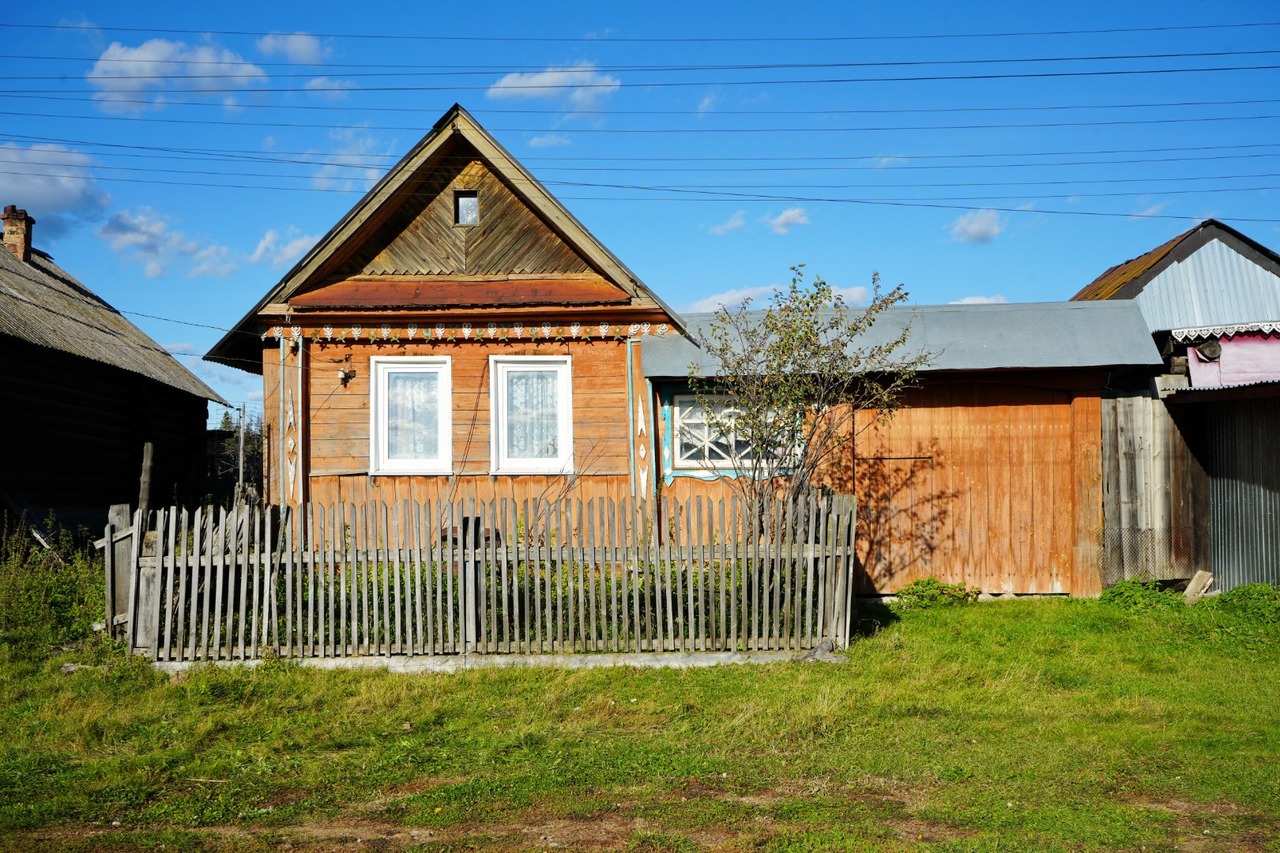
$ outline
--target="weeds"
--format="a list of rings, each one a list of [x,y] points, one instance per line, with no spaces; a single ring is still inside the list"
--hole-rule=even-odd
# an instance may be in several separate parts
[[[83,639],[91,633],[93,623],[103,617],[105,583],[101,562],[68,531],[55,528],[50,521],[46,526],[54,547],[46,549],[37,542],[27,527],[19,524],[5,527],[0,538],[0,644],[13,644],[25,647],[60,645]]]
[[[925,578],[911,582],[898,591],[893,607],[899,611],[931,609],[937,607],[963,605],[969,604],[977,600],[980,590],[962,584],[947,584],[932,578]]]

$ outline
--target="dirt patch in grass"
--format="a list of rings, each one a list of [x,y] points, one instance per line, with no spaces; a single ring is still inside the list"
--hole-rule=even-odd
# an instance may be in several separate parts
[[[1132,803],[1143,808],[1170,814],[1175,818],[1169,829],[1170,840],[1181,850],[1193,853],[1209,853],[1213,851],[1227,851],[1231,853],[1260,853],[1272,849],[1272,844],[1280,833],[1280,825],[1258,814],[1228,802],[1201,803],[1172,799],[1133,799]]]
[[[777,812],[818,799],[826,803],[856,803],[867,809],[867,818],[883,827],[887,844],[954,841],[971,837],[973,833],[909,817],[902,799],[852,786],[827,784],[824,780],[790,780],[773,787],[743,792],[730,791],[727,779],[693,779],[676,791],[657,797],[621,798],[610,812],[582,818],[542,816],[533,810],[523,819],[486,823],[466,821],[450,827],[411,827],[367,817],[400,799],[442,784],[440,779],[425,779],[398,788],[379,799],[351,807],[347,815],[329,820],[271,827],[215,826],[194,829],[105,827],[99,826],[31,832],[19,842],[33,849],[77,848],[150,849],[166,834],[181,847],[183,841],[216,849],[330,850],[398,850],[413,847],[497,850],[555,849],[593,851],[684,849],[713,850],[747,850],[777,835],[814,828],[808,821],[780,816]],[[743,805],[761,814],[738,825],[709,825],[688,819],[699,812],[699,806],[714,802]]]

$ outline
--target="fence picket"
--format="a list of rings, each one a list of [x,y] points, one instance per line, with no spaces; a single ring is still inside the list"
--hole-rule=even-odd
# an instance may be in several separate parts
[[[273,508],[163,509],[136,523],[137,554],[130,578],[130,637],[156,661],[255,660],[271,649],[281,656],[306,657],[565,653],[804,649],[827,639],[847,643],[853,611],[852,568],[856,507],[851,498],[810,496],[772,499],[757,508],[739,499],[604,498],[456,499],[423,503],[302,504],[273,515]]]

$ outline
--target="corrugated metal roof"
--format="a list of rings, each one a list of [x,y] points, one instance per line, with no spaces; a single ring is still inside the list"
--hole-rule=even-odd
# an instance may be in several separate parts
[[[128,370],[211,401],[227,404],[221,397],[115,309],[59,267],[44,253],[33,249],[29,263],[24,263],[7,250],[0,250],[0,333],[40,346]]]
[[[1129,285],[1137,283],[1149,271],[1168,257],[1185,240],[1196,233],[1203,226],[1199,226],[1179,235],[1150,251],[1112,267],[1072,297],[1071,301],[1102,300],[1133,297],[1133,293],[1124,292]]]
[[[1217,239],[1201,247],[1180,262],[1169,265],[1149,281],[1136,298],[1151,331],[1219,326],[1280,320],[1280,276]]]
[[[1217,220],[1207,220],[1153,250],[1112,268],[1072,297],[1072,301],[1134,299],[1140,306],[1151,332],[1280,320],[1280,255]]]
[[[883,313],[859,343],[866,347],[893,341],[907,327],[911,328],[905,354],[930,353],[924,372],[1001,369],[1032,369],[1074,367],[1150,366],[1163,364],[1136,304],[1127,301],[921,306],[897,306]],[[645,337],[642,344],[644,374],[651,377],[681,377],[689,375],[690,364],[697,364],[702,375],[714,375],[717,366],[690,340],[678,335]],[[685,315],[685,319],[695,335],[714,318],[714,314]]]

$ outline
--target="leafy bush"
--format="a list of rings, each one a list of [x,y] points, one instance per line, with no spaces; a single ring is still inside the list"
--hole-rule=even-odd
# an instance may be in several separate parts
[[[1140,613],[1174,608],[1185,605],[1181,595],[1175,591],[1162,589],[1157,581],[1143,581],[1130,579],[1120,581],[1102,592],[1100,600],[1104,603],[1129,613]]]
[[[1267,625],[1280,626],[1280,588],[1266,583],[1253,583],[1236,587],[1219,595],[1203,599],[1196,607],[1235,616]]]
[[[911,582],[898,591],[895,609],[902,610],[917,610],[944,606],[965,605],[977,600],[979,589],[968,587],[963,583],[955,584],[946,584],[934,578],[926,578]]]
[[[102,565],[86,547],[77,545],[69,532],[49,528],[54,547],[46,549],[36,541],[27,527],[17,525],[0,530],[0,642],[19,645],[56,645],[87,637],[92,631],[91,624],[103,618],[104,580]]]

